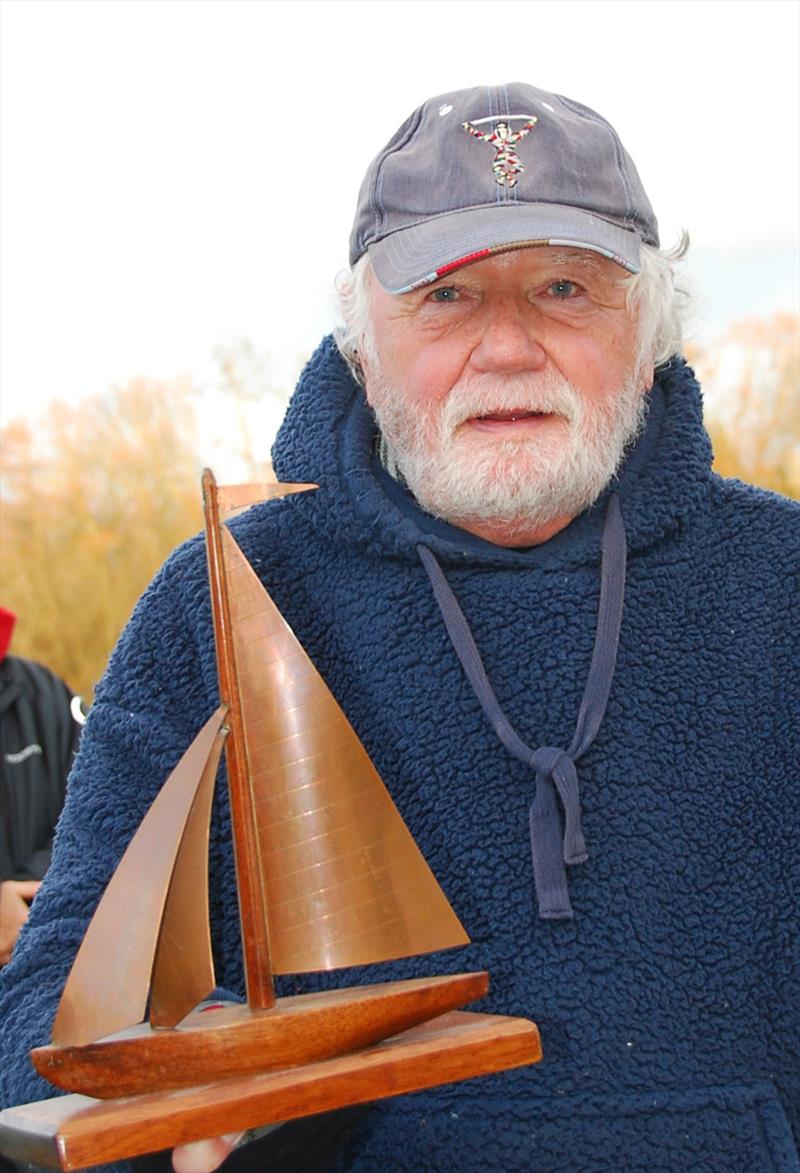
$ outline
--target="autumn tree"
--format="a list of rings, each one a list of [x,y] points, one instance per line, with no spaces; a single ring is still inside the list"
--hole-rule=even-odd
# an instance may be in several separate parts
[[[205,389],[204,408],[219,419],[222,404],[226,423],[225,450],[236,457],[236,464],[245,479],[259,480],[270,473],[269,453],[272,441],[288,404],[291,390],[309,356],[300,354],[285,356],[282,378],[277,375],[271,352],[259,348],[248,338],[239,338],[214,348],[213,354],[218,370],[218,385]]]
[[[285,406],[286,398],[274,385],[271,360],[267,352],[258,350],[250,339],[238,339],[230,343],[217,346],[213,352],[219,373],[219,384],[212,392],[220,393],[228,405],[227,417],[234,434],[233,438],[243,463],[255,480],[270,470],[268,446],[264,441],[264,433],[254,425],[254,415],[263,414],[265,405],[274,400],[276,405]]]
[[[735,323],[711,349],[690,348],[688,355],[706,392],[706,421],[714,449],[714,466],[721,475],[733,477],[800,499],[800,321],[793,315],[777,314],[770,319],[753,319]]]
[[[19,615],[13,650],[49,665],[88,699],[134,603],[171,549],[203,526],[199,481],[202,463],[212,463],[223,479],[260,479],[269,474],[269,448],[289,395],[273,376],[270,356],[245,339],[216,350],[218,385],[199,389],[184,381],[166,382],[141,378],[74,406],[52,401],[41,425],[15,420],[0,432],[3,479],[0,497],[0,600]]]
[[[77,407],[52,402],[45,419],[35,430],[27,421],[10,423],[2,432],[3,487],[0,498],[2,561],[0,591],[4,604],[19,615],[13,650],[49,665],[88,699],[136,599],[171,548],[202,527],[193,393],[186,382],[164,383],[138,378],[106,395],[82,400]]]

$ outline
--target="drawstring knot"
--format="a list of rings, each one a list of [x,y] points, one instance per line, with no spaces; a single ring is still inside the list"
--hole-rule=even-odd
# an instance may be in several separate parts
[[[565,751],[552,747],[540,747],[532,755],[531,764],[536,773],[536,790],[530,813],[533,852],[537,852],[533,828],[538,822],[544,801],[543,796],[545,789],[556,790],[564,811],[563,860],[569,865],[585,862],[588,856],[582,831],[578,779],[575,763]]]
[[[567,750],[548,746],[533,749],[525,743],[508,720],[492,688],[467,621],[433,553],[421,544],[416,549],[429,578],[450,639],[476,696],[500,741],[512,755],[535,771],[535,789],[529,816],[532,860],[539,914],[542,919],[572,918],[565,866],[584,862],[588,857],[581,825],[579,789],[576,763],[596,738],[604,716],[614,672],[622,616],[626,559],[626,538],[618,497],[610,496],[603,525],[600,598],[593,654],[573,738]],[[562,833],[558,801],[563,809],[564,826]]]

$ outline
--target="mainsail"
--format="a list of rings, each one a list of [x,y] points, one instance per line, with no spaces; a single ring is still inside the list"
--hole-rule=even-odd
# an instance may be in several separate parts
[[[233,653],[242,707],[242,721],[253,799],[254,824],[261,868],[273,974],[287,974],[366,964],[467,944],[468,939],[348,720],[228,530],[224,528],[222,546],[230,611]]]
[[[231,726],[238,736],[251,800],[242,813],[251,821],[250,842],[256,856],[259,885],[257,900],[266,922],[272,974],[291,974],[379,962],[467,944],[469,940],[413,839],[353,728],[229,531],[211,516],[209,539],[210,561],[217,559],[226,613],[218,624],[218,649],[229,660],[220,677],[230,676],[229,693],[222,698],[233,707]],[[205,492],[211,515],[215,514],[216,485],[206,473]],[[271,496],[307,487],[276,485]]]

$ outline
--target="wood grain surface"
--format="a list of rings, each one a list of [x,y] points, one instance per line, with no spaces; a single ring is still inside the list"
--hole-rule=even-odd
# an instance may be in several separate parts
[[[194,1088],[102,1101],[71,1095],[4,1110],[0,1115],[0,1153],[50,1169],[79,1170],[108,1161],[124,1159],[216,1135],[331,1110],[534,1063],[542,1057],[537,1027],[528,1020],[455,1011],[354,1054],[275,1073],[225,1081]]]

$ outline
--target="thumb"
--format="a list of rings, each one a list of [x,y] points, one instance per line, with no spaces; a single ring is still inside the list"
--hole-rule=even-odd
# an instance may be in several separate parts
[[[15,887],[18,894],[23,900],[32,900],[41,886],[42,881],[38,880],[32,880],[28,881],[21,881],[15,882]]]
[[[235,1133],[182,1146],[173,1151],[172,1162],[174,1173],[213,1173],[235,1148],[244,1133]]]

